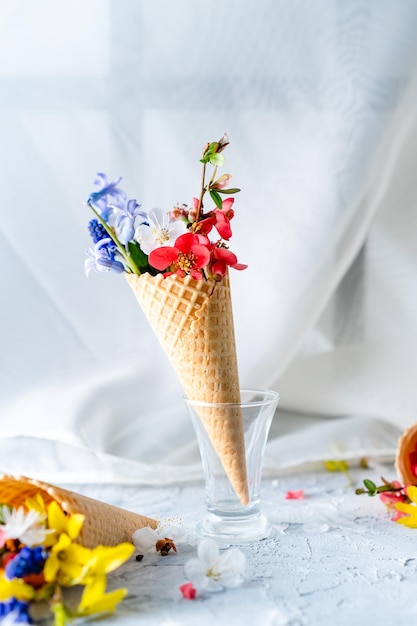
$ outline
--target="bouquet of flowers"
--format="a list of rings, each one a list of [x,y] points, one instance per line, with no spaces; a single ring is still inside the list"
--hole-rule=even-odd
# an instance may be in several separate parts
[[[127,593],[126,588],[106,592],[106,574],[117,568],[133,554],[132,534],[138,529],[147,526],[156,529],[157,521],[30,478],[2,475],[0,479],[0,579],[0,622],[9,624],[30,623],[38,617],[43,617],[46,607],[53,613],[55,626],[64,626],[69,619],[111,612]]]
[[[240,394],[228,269],[244,270],[247,265],[240,264],[229,246],[232,233],[231,224],[234,214],[234,197],[230,197],[240,189],[230,187],[231,176],[227,174],[218,177],[218,168],[224,165],[223,152],[229,142],[226,134],[218,141],[209,143],[204,147],[200,161],[202,165],[202,180],[199,194],[189,204],[176,205],[167,213],[157,208],[145,213],[135,199],[129,199],[119,187],[120,178],[110,183],[104,174],[99,174],[96,183],[98,189],[89,196],[88,204],[96,216],[88,225],[96,247],[87,250],[86,273],[91,271],[124,273],[128,282],[175,370],[188,399],[211,403],[240,403]],[[248,493],[243,428],[240,411],[223,408],[213,409],[205,407],[200,410],[199,415],[221,460],[223,467],[242,503],[248,503]],[[213,205],[207,210],[204,203],[208,196]],[[206,181],[208,166],[213,168],[210,178]]]

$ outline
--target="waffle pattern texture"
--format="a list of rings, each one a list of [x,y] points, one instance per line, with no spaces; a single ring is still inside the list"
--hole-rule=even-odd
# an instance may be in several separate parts
[[[55,500],[67,514],[84,514],[85,520],[80,535],[79,540],[85,547],[92,548],[98,545],[115,546],[122,542],[132,542],[132,535],[135,530],[147,526],[156,528],[158,524],[156,520],[120,508],[47,483],[23,476],[2,475],[0,477],[0,503],[16,507],[23,505],[26,499],[40,493],[46,505]]]
[[[182,278],[176,275],[165,278],[160,274],[153,276],[149,274],[136,275],[126,274],[127,279],[150,324],[176,372],[186,395],[190,400],[214,403],[240,403],[240,392],[229,279],[227,274],[221,282],[209,280],[195,280],[189,276]],[[243,427],[240,410],[233,408],[199,408],[199,415],[220,458],[225,471],[242,503],[248,504],[248,494]]]

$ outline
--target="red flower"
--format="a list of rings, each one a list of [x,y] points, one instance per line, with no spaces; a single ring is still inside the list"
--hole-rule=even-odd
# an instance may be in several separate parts
[[[196,229],[206,235],[210,232],[214,226],[222,239],[228,240],[232,237],[232,232],[230,224],[230,220],[234,217],[234,212],[232,208],[234,202],[234,198],[228,198],[222,202],[222,209],[217,208],[206,218],[202,220],[196,225]]]
[[[184,598],[190,600],[195,599],[197,592],[195,588],[191,582],[181,585],[179,588]]]
[[[202,268],[206,267],[210,259],[209,242],[208,238],[203,235],[190,233],[185,233],[176,239],[174,246],[163,246],[154,250],[149,254],[148,261],[151,266],[162,271],[168,268],[171,270],[164,275],[177,274],[182,277],[189,274],[195,279],[198,280],[203,278]]]
[[[304,490],[300,490],[296,491],[287,491],[285,498],[287,499],[294,500],[298,500],[303,499],[305,498],[304,494]]]
[[[402,517],[403,517],[407,514],[397,510],[396,509],[396,504],[400,502],[410,502],[406,494],[406,488],[402,486],[399,482],[394,480],[391,484],[392,484],[394,488],[398,489],[397,491],[389,492],[381,492],[379,495],[380,500],[383,502],[387,509],[389,511],[393,513],[392,521],[396,521]]]
[[[238,270],[242,270],[247,268],[247,265],[238,263],[236,255],[228,249],[220,247],[214,247],[211,256],[211,262],[209,268],[210,275],[216,280],[221,280],[225,274],[228,266]]]

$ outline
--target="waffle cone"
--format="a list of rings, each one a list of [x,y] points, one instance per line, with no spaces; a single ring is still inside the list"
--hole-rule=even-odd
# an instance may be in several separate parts
[[[69,514],[83,514],[85,518],[79,537],[80,543],[89,549],[98,545],[115,546],[122,542],[132,542],[132,535],[135,530],[147,526],[156,528],[158,524],[156,520],[101,502],[62,488],[30,478],[20,476],[0,475],[0,503],[7,504],[13,507],[18,507],[24,504],[25,500],[40,493],[46,505],[54,500],[59,504],[63,511]]]
[[[240,393],[229,279],[227,274],[221,282],[209,280],[195,280],[189,276],[182,278],[176,275],[165,278],[160,274],[153,276],[146,273],[141,275],[127,274],[127,279],[150,324],[176,372],[186,395],[190,400],[213,403],[240,403]],[[226,474],[242,503],[246,505],[249,499],[247,481],[243,424],[240,410],[236,407],[212,408],[198,408],[199,416],[221,461]]]
[[[406,430],[400,438],[398,442],[395,466],[400,480],[403,485],[417,485],[417,474],[414,470],[417,464],[416,461],[417,456],[413,460],[410,455],[417,455],[417,422]]]

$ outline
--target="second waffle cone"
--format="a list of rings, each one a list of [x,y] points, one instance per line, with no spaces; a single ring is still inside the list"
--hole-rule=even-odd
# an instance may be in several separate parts
[[[396,466],[397,473],[403,485],[416,485],[417,483],[416,467],[417,449],[417,423],[415,423],[405,430],[398,442],[395,466]]]
[[[178,376],[187,397],[191,400],[212,403],[240,403],[240,393],[229,280],[227,273],[222,281],[195,280],[189,276],[183,278],[175,275],[165,278],[159,273],[156,277],[146,273],[141,275],[128,274],[126,278],[156,335]],[[199,415],[218,454],[228,477],[242,503],[247,504],[249,500],[246,468],[244,434],[241,413],[236,407],[219,409],[206,407],[198,409]]]
[[[15,508],[24,505],[26,499],[41,494],[46,505],[55,500],[66,514],[82,514],[86,517],[80,533],[79,541],[87,548],[93,548],[98,545],[115,546],[122,542],[132,542],[132,535],[135,530],[147,526],[155,529],[158,524],[156,520],[82,495],[35,479],[22,476],[0,475],[0,503],[8,505]]]

